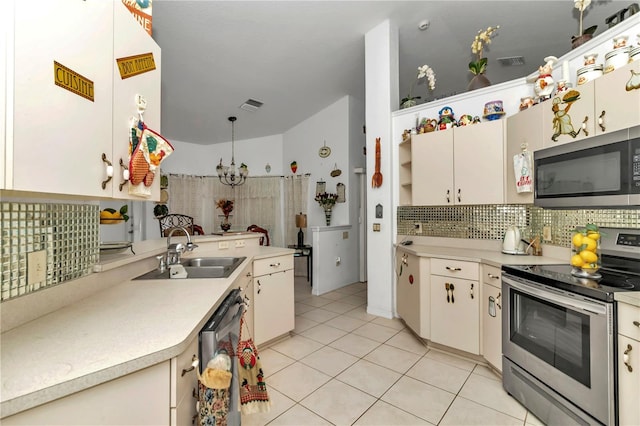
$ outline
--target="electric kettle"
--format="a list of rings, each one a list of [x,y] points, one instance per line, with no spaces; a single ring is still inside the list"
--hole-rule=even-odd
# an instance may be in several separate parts
[[[519,229],[515,226],[509,226],[505,232],[503,237],[502,248],[502,252],[506,254],[521,254],[520,248],[520,244],[521,238]]]

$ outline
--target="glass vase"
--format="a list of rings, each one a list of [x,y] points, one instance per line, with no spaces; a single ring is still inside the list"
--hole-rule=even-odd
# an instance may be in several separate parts
[[[324,206],[325,218],[326,222],[326,226],[330,226],[332,213],[332,207],[330,206]]]
[[[229,218],[225,216],[223,220],[220,225],[222,230],[225,232],[227,232],[229,231],[231,227],[231,223],[229,222]]]
[[[579,277],[595,279],[601,278],[601,275],[598,271],[601,265],[600,240],[598,233],[592,233],[574,232],[572,236],[572,249],[570,262],[572,267],[572,275]]]

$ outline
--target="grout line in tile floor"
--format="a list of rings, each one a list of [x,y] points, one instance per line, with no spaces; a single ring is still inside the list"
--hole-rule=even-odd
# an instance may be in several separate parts
[[[410,425],[425,424],[448,425],[487,424],[540,425],[543,424],[503,390],[499,377],[479,363],[438,350],[431,349],[398,319],[387,319],[368,314],[366,310],[366,283],[355,283],[320,296],[314,296],[305,277],[295,276],[296,329],[290,338],[259,349],[268,389],[273,390],[271,412],[241,417],[243,425]],[[402,362],[412,359],[401,367],[392,368],[376,357],[390,353]],[[346,338],[368,346],[360,351],[350,350],[337,342]],[[328,323],[342,317],[344,329]],[[421,363],[427,363],[422,367],[430,372],[428,377],[420,376]],[[321,363],[329,356],[336,365],[327,366]],[[318,334],[309,338],[309,332],[315,328]],[[410,337],[401,342],[402,333]],[[361,371],[366,362],[368,372]],[[463,375],[463,380],[454,381]]]

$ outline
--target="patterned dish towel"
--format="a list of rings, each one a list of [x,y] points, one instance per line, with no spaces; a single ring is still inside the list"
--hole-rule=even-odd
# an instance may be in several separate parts
[[[237,352],[238,360],[238,369],[240,388],[240,405],[242,414],[247,414],[269,412],[271,405],[258,352],[256,347],[251,337],[246,340],[242,339],[243,326],[245,328],[244,313],[241,319],[239,343]]]

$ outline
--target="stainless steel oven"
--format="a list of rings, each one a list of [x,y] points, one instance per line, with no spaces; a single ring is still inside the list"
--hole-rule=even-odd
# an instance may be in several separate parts
[[[518,399],[535,405],[529,409],[549,424],[565,424],[570,420],[578,424],[590,424],[595,419],[604,424],[615,424],[615,411],[613,303],[598,301],[506,274],[502,278],[505,307],[503,314],[503,378],[506,390]],[[550,413],[547,419],[543,413]]]
[[[616,305],[614,294],[621,291],[640,291],[640,229],[623,229],[601,228],[601,251],[602,265],[598,279],[572,275],[570,263],[554,265],[503,265],[502,283],[503,297],[503,387],[546,424],[596,424],[615,425],[617,421]]]

